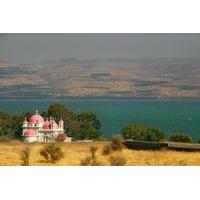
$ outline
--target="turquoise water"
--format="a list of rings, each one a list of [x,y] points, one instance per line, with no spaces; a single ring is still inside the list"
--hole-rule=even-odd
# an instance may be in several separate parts
[[[102,120],[103,124],[102,131],[105,136],[110,136],[114,133],[120,132],[124,125],[130,122],[139,122],[160,128],[168,132],[168,134],[173,131],[183,131],[189,133],[195,139],[200,139],[200,100],[137,100],[133,101],[129,100],[56,100],[34,101],[29,100],[17,101],[6,101],[2,100],[0,103],[0,110],[6,110],[11,111],[17,113],[24,111],[32,111],[34,112],[37,108],[40,111],[48,107],[49,104],[56,103],[62,103],[73,110],[79,112],[85,111],[89,111],[96,112]]]

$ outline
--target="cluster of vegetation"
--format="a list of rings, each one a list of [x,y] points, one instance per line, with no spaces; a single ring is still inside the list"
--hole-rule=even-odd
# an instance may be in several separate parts
[[[124,148],[122,136],[118,135],[114,136],[113,135],[111,142],[108,144],[103,146],[102,152],[101,152],[103,156],[109,156],[109,161],[111,166],[124,166],[126,163],[126,159],[123,155],[119,154],[122,150]],[[81,165],[84,166],[97,166],[102,165],[97,156],[97,152],[99,148],[95,145],[92,145],[90,148],[89,155],[83,159],[81,161]],[[113,155],[111,154],[115,152],[117,152],[119,153]]]
[[[65,127],[64,127],[67,134],[67,135],[71,136],[75,139],[81,139],[98,140],[101,136],[101,130],[100,132],[101,125],[101,121],[98,116],[94,113],[87,112],[79,113],[78,114],[70,110],[63,105],[61,104],[52,104],[45,110],[40,114],[44,117],[44,118],[54,116],[55,120],[59,120],[61,118],[63,119]],[[13,115],[10,113],[5,111],[1,111],[0,114],[0,136],[2,140],[8,138],[14,138],[21,139],[22,133],[22,124],[26,116],[27,120],[34,113],[28,112],[24,112],[18,115]],[[60,142],[64,140],[65,136],[63,135],[58,138]]]
[[[125,140],[126,139],[131,139],[141,141],[146,141],[159,142],[165,139],[165,133],[162,131],[158,129],[150,127],[136,123],[130,123],[132,124],[128,124],[122,131],[122,134]]]
[[[43,146],[39,153],[44,158],[45,162],[54,164],[60,160],[60,159],[64,158],[64,153],[61,147],[58,143],[48,143]],[[29,166],[30,164],[31,151],[30,147],[26,145],[22,150],[20,153],[20,159],[22,162],[21,166]]]
[[[82,160],[81,161],[81,165],[84,166],[100,166],[101,164],[99,160],[97,158],[96,153],[98,149],[99,148],[95,145],[92,145],[90,148],[90,155],[89,155],[85,158]]]
[[[102,152],[103,155],[106,156],[110,155],[109,159],[111,167],[112,166],[124,166],[126,163],[126,159],[123,155],[119,154],[120,151],[121,152],[124,147],[123,142],[123,137],[120,135],[116,135],[114,136],[113,136],[110,144],[104,146]],[[111,154],[115,152],[119,152],[118,153],[118,154],[113,155]]]
[[[54,164],[56,163],[65,157],[65,155],[61,144],[53,142],[54,143],[43,144],[43,145],[38,152],[43,159],[43,161],[47,163]],[[125,157],[121,154],[122,148],[124,148],[123,143],[121,136],[114,136],[111,142],[110,141],[110,146],[112,149],[110,153],[109,151],[109,154],[104,155],[104,151],[102,151],[102,155],[105,156],[109,156],[107,160],[108,160],[111,166],[123,166],[125,165],[127,161]],[[89,150],[89,154],[85,158],[80,161],[80,165],[85,166],[100,166],[104,164],[98,156],[97,153],[98,150],[102,148],[96,143],[94,143],[90,146]],[[21,165],[23,166],[27,166],[31,165],[30,159],[31,157],[31,146],[25,145],[21,151],[19,152],[20,154]]]
[[[124,147],[123,142],[123,137],[120,135],[116,135],[112,137],[111,141],[112,142],[108,144],[103,147],[102,154],[104,155],[108,155],[115,151],[121,151],[123,148]]]
[[[101,120],[98,118],[96,114],[92,113],[80,113],[79,115],[78,113],[77,119],[79,123],[80,127],[80,136],[79,134],[78,139],[99,139],[101,135],[100,129],[102,124],[101,125]]]
[[[126,163],[127,162],[125,157],[121,155],[114,155],[110,157],[110,162],[111,166],[124,166]]]
[[[30,147],[26,146],[25,146],[21,152],[21,153],[20,157],[22,162],[22,166],[29,166],[30,160]]]
[[[1,111],[0,112],[0,136],[10,135],[11,131],[12,131],[13,117],[9,112]]]
[[[196,166],[200,165],[200,153],[190,153],[183,151],[180,157],[180,152],[174,151],[142,151],[130,150],[125,147],[120,151],[114,151],[107,155],[103,155],[102,150],[104,145],[108,144],[109,142],[76,143],[72,143],[64,144],[57,143],[61,148],[64,154],[64,158],[60,160],[55,163],[49,163],[44,157],[40,155],[40,150],[44,148],[47,144],[27,144],[14,141],[11,143],[4,143],[0,144],[1,153],[0,166],[15,166],[19,165],[28,166],[54,165],[65,166],[72,166],[81,165],[81,161],[85,158],[91,155],[90,149],[94,144],[99,149],[95,152],[95,156],[98,162],[100,161],[99,165],[109,166],[121,166],[125,165],[134,166],[180,166],[187,165]],[[29,146],[30,151],[26,149]],[[91,164],[88,165],[91,166]]]
[[[65,127],[64,128],[68,136],[72,137],[76,140],[84,140],[82,139],[91,140],[99,140],[102,134],[100,130],[102,125],[100,118],[94,113],[88,112],[77,113],[67,108],[61,104],[52,104],[45,110],[41,114],[44,118],[53,116],[56,120],[63,119]],[[25,117],[29,118],[34,113],[28,112],[24,112],[18,115],[12,115],[11,113],[4,111],[0,111],[0,137],[1,141],[6,141],[10,138],[16,138],[20,139],[22,136],[22,124]],[[141,141],[145,141],[158,142],[166,140],[165,132],[159,129],[147,126],[142,124],[136,123],[131,123],[124,127],[121,133],[124,139],[129,139]],[[169,141],[180,142],[184,142],[188,143],[192,142],[192,138],[187,134],[180,132],[175,132],[170,136]],[[61,142],[65,140],[66,136],[63,134],[58,137],[56,141]],[[112,151],[114,147],[108,146],[103,150],[106,152]]]
[[[192,139],[191,136],[188,135],[188,134],[180,132],[175,132],[174,134],[170,136],[169,140],[175,142],[191,143],[192,143]]]
[[[166,136],[166,133],[160,129],[154,128],[140,124],[136,123],[130,123],[122,130],[122,134],[125,140],[126,139],[130,139],[140,141],[141,141],[160,142],[165,140]],[[181,132],[173,132],[169,138],[169,141],[173,142],[192,143],[192,138],[189,134]]]
[[[47,162],[51,163],[55,163],[61,159],[64,158],[64,154],[59,144],[55,143],[48,143],[50,144],[46,144],[40,151],[40,155],[44,157]]]

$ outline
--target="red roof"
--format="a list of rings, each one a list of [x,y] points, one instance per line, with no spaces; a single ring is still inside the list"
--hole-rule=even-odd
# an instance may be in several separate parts
[[[37,123],[44,123],[44,120],[42,116],[38,114],[34,114],[36,115],[32,115],[29,119],[29,123],[33,123],[32,124],[39,122]]]
[[[44,129],[50,129],[51,122],[47,120],[46,120],[43,126]]]
[[[29,137],[28,136],[30,137],[31,136],[37,136],[37,131],[33,129],[27,129],[27,130],[24,135],[25,136]]]

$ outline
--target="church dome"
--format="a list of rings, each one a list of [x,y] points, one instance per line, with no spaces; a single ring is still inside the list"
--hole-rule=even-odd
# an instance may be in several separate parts
[[[33,136],[37,136],[37,131],[33,129],[28,129],[24,134],[24,136],[29,137]]]
[[[29,119],[29,123],[33,124],[38,123],[44,123],[44,120],[42,116],[38,114],[38,111],[36,111],[36,114],[31,116]]]

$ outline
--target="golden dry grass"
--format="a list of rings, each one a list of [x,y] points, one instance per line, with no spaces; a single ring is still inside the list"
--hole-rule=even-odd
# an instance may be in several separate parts
[[[26,144],[18,142],[12,142],[8,143],[0,143],[0,166],[19,166],[23,163],[20,159],[20,153],[25,146],[25,145],[29,145],[31,152],[30,161],[30,165],[35,166],[50,166],[54,165],[59,166],[80,166],[81,161],[90,154],[89,151],[90,147],[94,143],[72,143],[60,144],[64,152],[65,157],[55,164],[46,163],[44,159],[40,156],[39,152],[43,145],[44,144]],[[119,154],[124,156],[127,161],[126,165],[131,166],[183,166],[187,165],[194,166],[200,166],[200,152],[188,152],[166,151],[151,151],[133,150],[125,149],[121,152],[116,152],[111,154],[115,155]],[[109,159],[110,155],[106,156],[102,156],[102,149],[106,142],[97,142],[95,143],[99,148],[97,152],[97,158],[101,163],[101,165],[106,166],[110,165]]]

